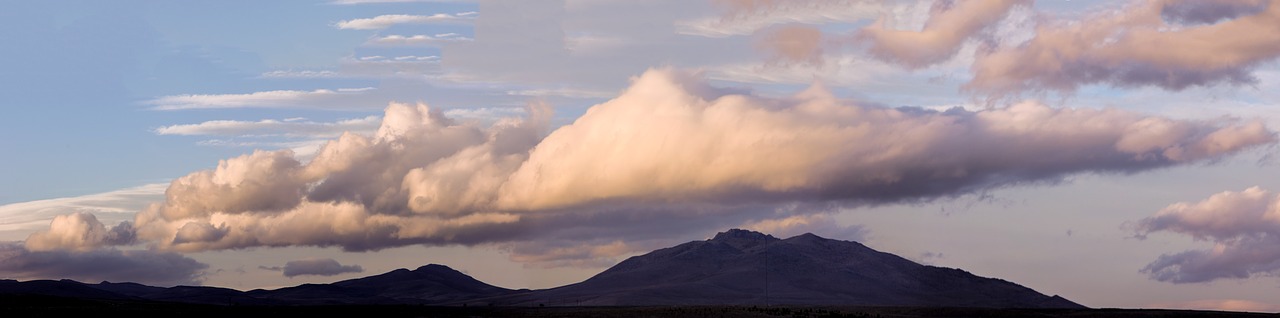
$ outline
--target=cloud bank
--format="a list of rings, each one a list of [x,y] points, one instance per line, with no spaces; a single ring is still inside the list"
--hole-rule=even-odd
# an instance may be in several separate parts
[[[766,98],[713,87],[696,75],[663,68],[646,72],[618,97],[593,107],[573,123],[547,134],[550,106],[531,104],[525,118],[510,118],[485,126],[456,121],[425,105],[391,104],[374,135],[345,134],[325,144],[309,162],[300,162],[291,151],[260,151],[221,161],[215,169],[194,172],[171,182],[164,201],[139,212],[131,224],[138,240],[160,251],[198,251],[270,246],[338,246],[351,252],[414,244],[496,244],[535,239],[564,247],[576,241],[594,257],[616,255],[627,246],[610,246],[614,240],[641,241],[755,222],[758,228],[789,229],[824,222],[822,218],[787,218],[798,215],[827,213],[837,207],[926,201],[1017,185],[1057,181],[1078,173],[1127,173],[1216,159],[1251,147],[1274,142],[1275,134],[1258,122],[1228,120],[1186,121],[1111,109],[1052,108],[1032,101],[981,111],[875,107],[838,99],[818,86],[787,98]],[[32,246],[50,250],[76,250],[111,245],[101,226],[81,217],[71,217],[30,239]],[[860,235],[857,229],[830,228],[852,236]]]
[[[142,250],[131,250],[101,249],[83,252],[59,250],[53,251],[32,251],[19,244],[0,244],[0,275],[6,278],[27,280],[32,279],[68,279],[92,283],[103,281],[132,282],[158,286],[197,285],[201,282],[207,265],[173,252],[161,252]]]
[[[1159,211],[1153,216],[1136,222],[1137,237],[1143,237],[1156,232],[1170,232],[1189,236],[1197,240],[1214,242],[1214,248],[1206,250],[1191,250],[1173,254],[1164,254],[1142,269],[1151,279],[1175,283],[1196,283],[1224,279],[1241,279],[1259,275],[1280,275],[1280,196],[1255,186],[1239,192],[1229,191],[1215,194],[1200,202],[1184,202],[1171,205]]]

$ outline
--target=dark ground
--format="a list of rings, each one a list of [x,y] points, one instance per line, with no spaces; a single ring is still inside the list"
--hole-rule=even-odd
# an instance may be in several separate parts
[[[669,307],[452,307],[396,305],[272,306],[236,306],[202,305],[138,301],[94,300],[41,296],[0,295],[0,317],[65,317],[71,315],[88,315],[138,317],[281,317],[303,316],[316,317],[601,317],[788,317],[792,318],[883,317],[1280,317],[1276,314],[1205,311],[1141,309],[992,309],[968,308],[888,307],[773,306],[691,306]]]

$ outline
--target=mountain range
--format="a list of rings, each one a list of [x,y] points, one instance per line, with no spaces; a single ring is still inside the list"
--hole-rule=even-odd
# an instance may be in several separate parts
[[[430,264],[413,270],[399,269],[378,275],[326,284],[309,284],[270,290],[241,291],[224,288],[195,286],[157,287],[131,283],[84,283],[68,280],[0,281],[0,295],[39,295],[79,299],[130,300],[209,304],[268,305],[375,304],[537,306],[658,306],[681,305],[828,305],[1013,308],[1086,308],[1059,296],[1047,296],[1026,287],[1000,279],[980,277],[959,269],[923,265],[892,254],[877,251],[856,242],[827,239],[809,233],[785,239],[751,231],[732,229],[705,241],[694,241],[632,257],[584,281],[560,287],[537,290],[514,290],[490,285],[444,265]]]

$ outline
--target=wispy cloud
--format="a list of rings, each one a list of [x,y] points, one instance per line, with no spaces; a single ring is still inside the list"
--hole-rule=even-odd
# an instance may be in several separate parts
[[[396,14],[394,15],[382,15],[371,18],[364,18],[340,21],[334,25],[340,29],[365,30],[376,30],[385,29],[397,24],[472,24],[478,14],[475,12],[463,12],[455,14],[411,15]]]
[[[456,33],[443,33],[445,34],[427,35],[414,35],[410,36],[398,35],[390,35],[374,38],[365,43],[366,45],[383,46],[432,46],[446,43],[463,42],[473,41],[474,40]]]
[[[0,240],[21,240],[34,230],[47,227],[55,216],[81,212],[93,213],[108,223],[114,224],[131,219],[133,214],[145,208],[149,203],[164,201],[164,191],[169,183],[155,183],[140,186],[93,194],[70,197],[50,199],[0,205]]]
[[[366,88],[343,88],[334,90],[320,89],[310,91],[292,90],[284,90],[268,91],[239,94],[198,94],[165,96],[145,102],[147,104],[154,105],[153,109],[158,110],[215,109],[222,108],[244,108],[248,107],[267,108],[311,107],[322,108],[358,108],[358,105],[333,105],[341,102],[344,96],[360,95],[376,89],[367,86]]]
[[[1198,300],[1178,302],[1168,302],[1152,304],[1144,307],[1153,308],[1181,309],[1198,310],[1209,310],[1255,312],[1259,312],[1274,313],[1280,310],[1280,304],[1274,304],[1250,300],[1236,299],[1206,299],[1202,300]]]
[[[451,3],[474,2],[477,0],[333,0],[329,4],[344,5],[378,4],[399,3]]]
[[[818,24],[838,22],[853,22],[875,18],[888,11],[891,6],[882,1],[843,0],[839,1],[726,1],[722,2],[724,11],[721,15],[676,22],[677,33],[709,37],[724,37],[736,35],[748,35],[765,28],[780,24]]]
[[[157,135],[179,135],[236,136],[240,137],[253,136],[319,137],[335,137],[345,132],[366,133],[371,133],[377,128],[381,120],[380,116],[369,116],[362,118],[342,120],[334,122],[319,122],[300,120],[277,120],[245,121],[223,120],[207,121],[195,124],[185,124],[160,127],[153,130]]]

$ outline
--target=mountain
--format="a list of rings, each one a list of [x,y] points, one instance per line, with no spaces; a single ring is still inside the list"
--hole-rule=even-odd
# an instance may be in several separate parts
[[[756,232],[735,229],[720,233],[710,240],[689,242],[630,258],[583,282],[556,288],[511,296],[494,302],[527,305],[532,303],[598,305],[743,305],[766,304],[983,307],[1002,308],[1085,308],[1058,296],[1047,296],[1025,287],[1003,280],[980,277],[962,270],[922,265],[892,254],[877,251],[856,242],[825,239],[809,233],[782,240]]]
[[[414,270],[400,269],[378,275],[326,284],[309,284],[273,290],[254,290],[246,293],[256,298],[269,299],[298,304],[444,304],[509,294],[515,291],[487,284],[444,265],[430,264]]]
[[[546,290],[512,290],[490,285],[443,265],[426,265],[413,270],[399,269],[383,274],[325,284],[307,284],[284,288],[243,292],[226,288],[182,286],[166,288],[127,283],[85,284],[68,280],[20,282],[0,279],[0,295],[39,295],[83,299],[219,304],[277,305],[370,304],[549,306],[766,305],[922,306],[933,307],[1038,308],[1086,308],[1061,297],[1043,295],[1031,289],[1003,280],[976,276],[963,270],[922,265],[892,254],[877,251],[856,242],[827,239],[808,234],[782,239],[756,232],[735,229],[720,233],[710,240],[690,242],[632,257],[582,282]]]

